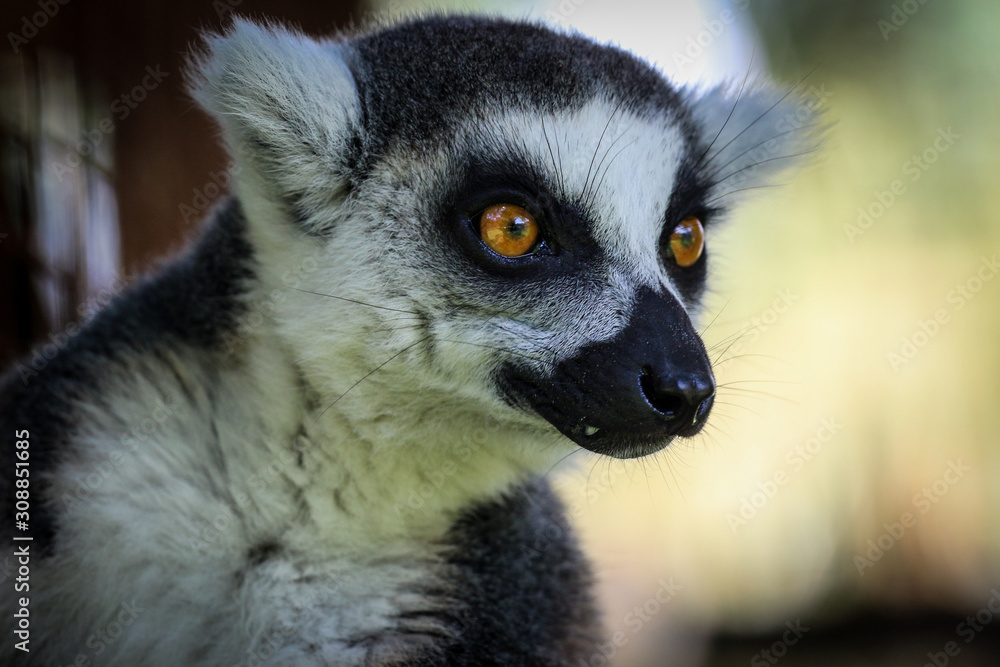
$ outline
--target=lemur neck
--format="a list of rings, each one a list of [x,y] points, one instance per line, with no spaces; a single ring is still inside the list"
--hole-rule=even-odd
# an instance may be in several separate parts
[[[480,408],[465,407],[459,401],[426,389],[398,387],[390,372],[385,376],[374,375],[340,396],[317,390],[302,367],[295,371],[298,384],[276,382],[275,375],[293,377],[292,373],[277,373],[269,366],[261,366],[270,376],[257,378],[256,385],[279,394],[261,400],[294,407],[294,413],[275,418],[273,432],[283,434],[263,446],[272,451],[268,460],[279,460],[284,486],[268,485],[258,502],[288,508],[290,538],[305,551],[326,554],[344,553],[361,556],[416,543],[428,544],[440,541],[460,513],[503,493],[510,487],[547,472],[558,459],[566,454],[567,446],[556,433],[549,441],[531,429],[492,419]],[[288,342],[269,326],[262,326],[253,345],[272,352]],[[284,357],[294,366],[298,357],[291,349]],[[263,357],[248,349],[250,359]]]
[[[360,423],[350,417],[350,411],[339,403],[331,407],[322,406],[307,423],[303,438],[300,488],[320,531],[343,543],[390,542],[397,539],[437,540],[442,537],[459,513],[503,493],[509,487],[547,470],[557,458],[557,450],[499,423],[443,409],[441,414],[427,414],[417,420],[405,405],[396,413]]]
[[[421,358],[421,338],[405,320],[400,326],[398,313],[363,303],[364,298],[343,300],[329,296],[334,289],[288,279],[296,276],[298,241],[254,237],[260,268],[249,311],[259,314],[262,324],[253,330],[251,348],[284,349],[300,383],[279,389],[271,378],[261,377],[258,385],[282,393],[295,392],[301,396],[293,425],[286,419],[280,423],[296,461],[284,471],[295,498],[309,515],[301,520],[315,528],[309,539],[329,550],[354,545],[386,544],[398,540],[435,540],[441,537],[459,513],[547,470],[573,446],[557,434],[490,418],[492,406],[480,397],[458,394],[451,385],[432,378],[420,382],[412,368]],[[333,276],[320,281],[317,267],[304,275],[319,284],[340,284]]]

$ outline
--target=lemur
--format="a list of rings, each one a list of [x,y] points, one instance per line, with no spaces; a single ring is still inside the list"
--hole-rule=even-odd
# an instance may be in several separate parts
[[[538,23],[469,16],[429,16],[322,41],[276,25],[239,20],[222,34],[210,35],[193,59],[191,92],[218,124],[235,163],[232,190],[185,252],[123,292],[70,336],[41,372],[14,365],[0,386],[0,426],[6,458],[0,492],[9,543],[30,552],[30,581],[22,593],[3,592],[4,664],[165,666],[304,665],[588,665],[603,637],[589,569],[546,477],[556,463],[578,448],[616,459],[648,456],[703,429],[717,390],[708,354],[695,325],[706,283],[713,233],[742,191],[762,186],[811,141],[799,97],[745,81],[704,90],[678,87],[631,53]],[[30,488],[29,534],[14,528],[15,492]],[[21,597],[29,599],[30,629],[17,635]]]

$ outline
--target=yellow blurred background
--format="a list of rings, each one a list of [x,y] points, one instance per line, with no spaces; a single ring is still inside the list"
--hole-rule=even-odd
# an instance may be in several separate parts
[[[1000,57],[995,38],[1000,5],[988,2],[914,2],[779,2],[702,4],[701,43],[725,10],[742,17],[778,79],[805,92],[833,123],[827,145],[814,164],[746,205],[712,243],[717,274],[705,341],[718,347],[720,393],[712,427],[696,440],[646,460],[624,464],[593,460],[562,480],[565,493],[601,573],[610,626],[626,634],[615,664],[889,664],[1000,665],[992,617],[1000,610],[1000,362],[1000,234],[997,149],[1000,145]],[[676,595],[637,633],[634,609],[655,598],[664,581],[677,585]],[[714,651],[707,649],[704,636],[720,632],[760,636]],[[766,657],[758,652],[790,638],[796,641]],[[810,627],[800,639],[786,624]],[[978,624],[959,625],[979,612]]]

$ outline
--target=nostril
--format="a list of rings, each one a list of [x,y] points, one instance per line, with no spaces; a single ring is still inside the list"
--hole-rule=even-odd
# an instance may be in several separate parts
[[[697,412],[695,413],[694,422],[697,423],[703,420],[707,415],[711,409],[714,403],[714,390],[713,393],[706,398],[698,405]]]
[[[669,419],[682,418],[682,422],[698,422],[707,414],[712,405],[714,397],[714,382],[709,378],[690,375],[672,375],[659,379],[649,366],[644,366],[640,376],[640,388],[646,400],[653,409]]]
[[[675,418],[686,408],[686,402],[681,394],[674,392],[664,392],[657,385],[657,381],[650,368],[645,366],[640,377],[640,388],[648,403],[658,412],[669,418]]]

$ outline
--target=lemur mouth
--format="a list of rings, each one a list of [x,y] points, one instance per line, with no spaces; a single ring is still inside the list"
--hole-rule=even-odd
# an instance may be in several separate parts
[[[660,451],[676,437],[691,437],[702,429],[714,403],[715,381],[706,350],[682,305],[670,296],[646,291],[637,294],[632,318],[615,337],[583,346],[571,356],[545,369],[533,369],[511,362],[501,370],[499,384],[511,403],[538,414],[569,439],[585,449],[617,458],[635,458]]]
[[[664,412],[645,399],[638,415],[627,396],[594,409],[593,397],[588,397],[586,390],[578,385],[567,385],[561,382],[531,381],[511,369],[506,375],[506,392],[511,403],[535,412],[580,447],[596,453],[621,459],[637,458],[653,454],[665,448],[677,437],[691,437],[700,431],[711,408],[714,396],[698,404],[693,410],[679,409],[673,412]]]
[[[654,436],[623,432],[615,432],[584,424],[571,427],[566,431],[559,429],[578,445],[590,451],[615,458],[622,459],[638,458],[659,452],[673,442],[676,436]]]

